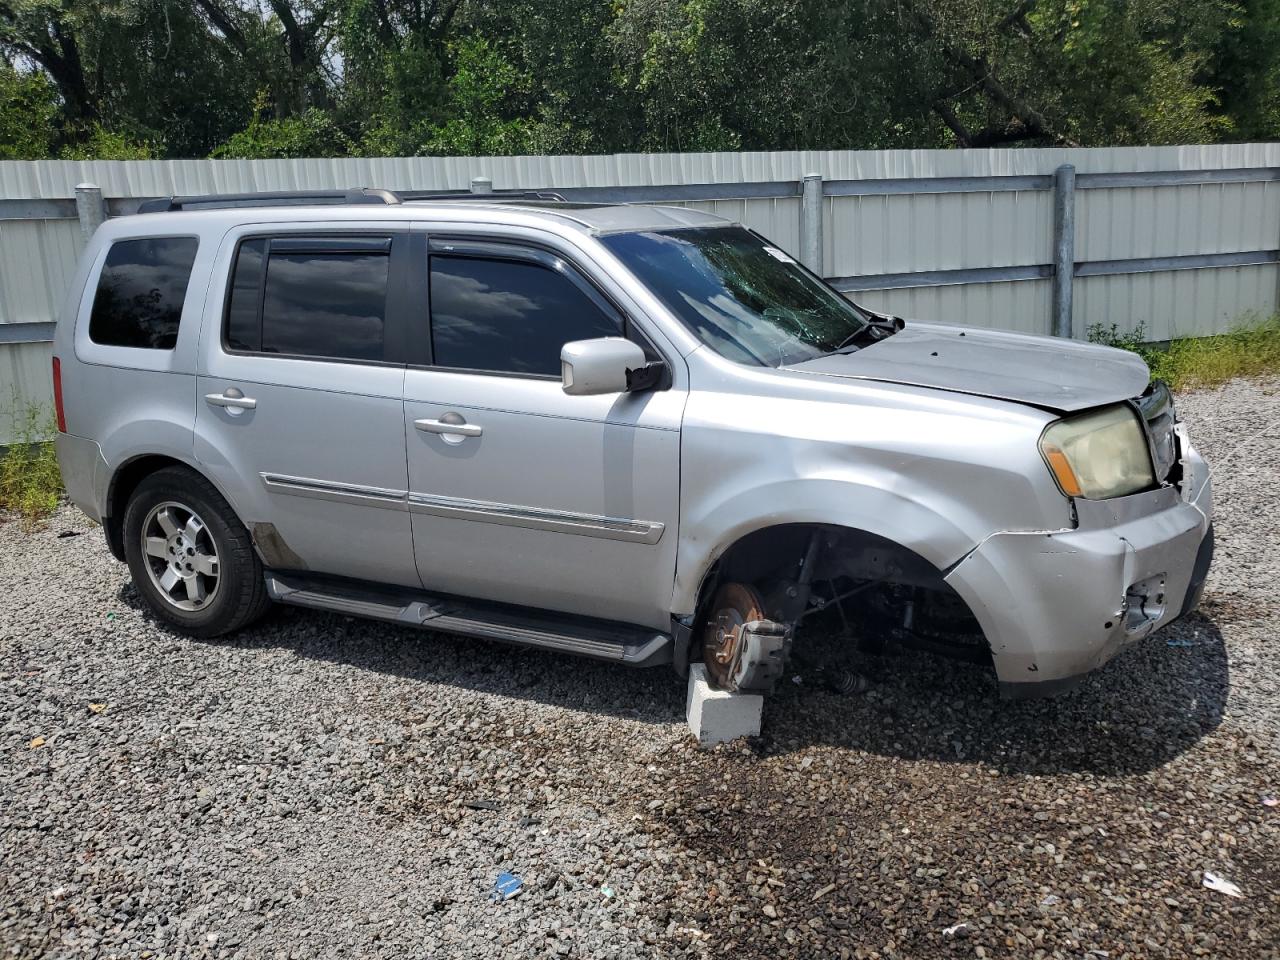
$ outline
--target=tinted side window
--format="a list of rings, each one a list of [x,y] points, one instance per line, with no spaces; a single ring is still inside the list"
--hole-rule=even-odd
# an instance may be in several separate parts
[[[198,244],[196,238],[157,238],[117,241],[110,248],[100,275],[90,318],[89,333],[91,340],[102,345],[170,350],[176,343],[182,309]]]
[[[235,265],[227,315],[226,343],[233,349],[244,351],[256,351],[261,349],[261,320],[262,282],[267,240],[262,238],[244,241],[240,246]]]
[[[390,259],[390,242],[363,238],[345,246],[340,238],[324,238],[313,241],[284,238],[247,240],[240,245],[227,308],[225,335],[227,346],[235,350],[338,359],[378,361],[384,360],[384,331]]]
[[[430,305],[434,361],[437,366],[559,377],[561,346],[569,341],[621,335],[621,322],[605,313],[567,277],[539,264],[508,260],[434,255],[430,256]]]

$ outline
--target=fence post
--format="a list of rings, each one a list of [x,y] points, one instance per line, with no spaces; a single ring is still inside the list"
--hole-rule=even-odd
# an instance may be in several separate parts
[[[484,177],[475,177],[471,179],[470,188],[470,192],[474,194],[488,194],[493,192],[492,179]]]
[[[87,182],[78,184],[75,188],[75,201],[77,214],[80,224],[83,239],[87,242],[95,231],[105,220],[105,208],[101,190],[97,185]]]
[[[1074,197],[1076,172],[1073,165],[1063,164],[1056,169],[1054,175],[1054,226],[1053,249],[1054,265],[1052,315],[1052,334],[1059,337],[1072,338],[1075,334],[1073,324],[1074,236]]]
[[[820,173],[810,173],[803,176],[801,198],[800,233],[801,261],[811,270],[821,276],[823,275],[823,179]]]

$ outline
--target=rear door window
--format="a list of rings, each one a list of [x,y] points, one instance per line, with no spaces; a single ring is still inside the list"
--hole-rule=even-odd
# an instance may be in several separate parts
[[[225,343],[231,350],[317,358],[376,362],[384,360],[387,293],[390,270],[391,238],[360,236],[356,237],[304,237],[258,238],[243,241],[238,251],[225,324]]]
[[[182,310],[198,245],[194,237],[171,237],[116,241],[110,248],[100,274],[89,323],[90,340],[101,345],[162,350],[172,350],[176,344]]]

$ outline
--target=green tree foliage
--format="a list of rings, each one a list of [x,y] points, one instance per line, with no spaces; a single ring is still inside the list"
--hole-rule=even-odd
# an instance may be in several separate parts
[[[57,121],[50,131],[50,150],[59,152],[70,147],[82,155],[97,145],[117,152],[121,144],[151,143],[158,155],[200,156],[247,123],[256,78],[232,49],[212,32],[190,3],[165,0],[0,0],[0,50],[10,63],[41,71],[56,89],[59,106]]]
[[[84,139],[64,145],[59,155],[61,159],[76,160],[139,160],[154,159],[155,152],[150,144],[134,141],[121,132],[108,130],[99,123],[94,123]]]
[[[499,0],[489,4],[474,3],[467,8],[467,31],[496,41],[525,82],[521,92],[528,98],[522,105],[513,97],[507,109],[521,109],[528,120],[532,148],[541,153],[596,153],[635,148],[644,123],[635,95],[621,81],[611,35],[626,5],[589,0]]]
[[[0,0],[0,49],[9,67],[0,77],[0,149],[13,156],[298,156],[800,149],[1221,142],[1280,137],[1280,0]]]
[[[247,128],[235,134],[212,152],[211,156],[220,159],[282,159],[296,157],[339,157],[351,154],[353,144],[336,125],[329,114],[317,108],[309,108],[300,115],[279,119],[272,117],[262,118],[266,108],[265,96],[260,95],[256,103],[255,116]]]
[[[803,149],[821,144],[898,145],[894,123],[907,119],[913,131],[921,131],[920,111],[902,100],[898,88],[901,69],[883,38],[895,29],[890,7],[872,3],[827,4],[818,0],[638,0],[627,6],[610,31],[621,83],[632,93],[643,121],[638,146],[649,150]]]
[[[912,7],[914,29],[938,68],[933,108],[961,144],[979,146],[1022,141],[1074,144],[1213,142],[1230,132],[1215,112],[1218,94],[1200,78],[1211,52],[1208,43],[1227,27],[1229,4],[1175,0],[1023,0],[1015,4],[997,4],[981,0],[917,0]]]
[[[492,45],[482,38],[472,37],[450,45],[449,52],[454,68],[446,87],[445,120],[431,129],[424,145],[426,153],[445,155],[513,155],[532,152],[532,124],[520,115],[515,105],[527,100],[530,80]]]
[[[1236,139],[1250,141],[1280,139],[1280,0],[1244,0],[1232,8],[1226,29],[1206,44],[1212,51],[1204,72],[1204,82],[1218,88],[1220,114],[1232,128]]]
[[[335,43],[344,63],[344,81],[340,95],[340,115],[348,128],[358,135],[362,151],[376,155],[411,155],[420,153],[432,127],[447,119],[446,108],[450,70],[448,48],[460,2],[420,2],[416,0],[348,0]]]
[[[150,144],[157,155],[184,156],[202,155],[246,123],[258,81],[235,49],[214,39],[193,5],[166,0],[117,0],[94,15],[102,18],[114,13],[115,23],[95,34],[86,52],[94,75],[90,88],[98,99],[98,123],[130,142]]]
[[[47,158],[51,152],[58,106],[55,88],[41,72],[19,72],[6,63],[0,63],[0,160],[23,160]]]

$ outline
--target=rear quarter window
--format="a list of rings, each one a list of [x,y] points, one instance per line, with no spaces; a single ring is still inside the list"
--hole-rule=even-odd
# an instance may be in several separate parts
[[[110,247],[99,278],[89,324],[89,339],[100,345],[162,350],[172,350],[176,343],[182,310],[198,245],[197,239],[192,237],[119,240]]]

